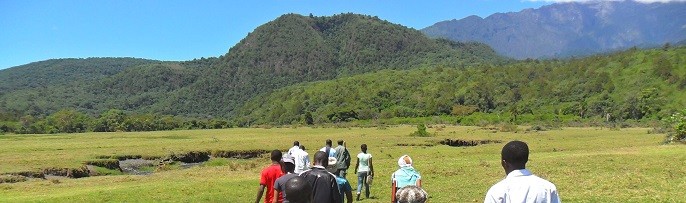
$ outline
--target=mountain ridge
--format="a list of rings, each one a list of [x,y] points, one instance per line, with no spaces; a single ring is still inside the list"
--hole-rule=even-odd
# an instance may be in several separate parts
[[[457,41],[470,41],[483,42],[494,48],[498,53],[518,59],[581,56],[626,49],[634,46],[645,47],[661,46],[666,43],[676,43],[686,38],[686,11],[686,2],[658,3],[649,4],[632,1],[613,1],[609,2],[572,2],[551,4],[535,9],[525,9],[518,12],[497,13],[484,18],[476,16],[471,16],[458,20],[443,21],[420,30],[431,37],[445,38]]]

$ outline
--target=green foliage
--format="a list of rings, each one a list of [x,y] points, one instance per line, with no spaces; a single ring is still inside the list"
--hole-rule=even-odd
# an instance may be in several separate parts
[[[664,55],[675,64],[686,60],[686,46],[667,50],[630,50],[609,55],[602,55],[579,59],[535,61],[526,61],[494,67],[489,65],[466,67],[432,66],[409,70],[385,70],[326,81],[298,84],[262,94],[252,99],[243,106],[236,120],[239,125],[302,123],[303,114],[293,111],[275,111],[285,104],[299,103],[315,123],[334,122],[326,116],[341,111],[355,111],[360,119],[385,120],[396,117],[410,117],[457,116],[461,125],[485,125],[509,122],[514,124],[548,122],[568,123],[591,122],[622,122],[628,120],[644,121],[661,119],[677,108],[686,105],[686,92],[677,84],[670,84],[649,71],[653,64],[651,56]],[[686,74],[685,66],[674,66],[672,71],[682,75]]]
[[[422,137],[426,137],[430,136],[430,132],[429,134],[426,130],[426,125],[424,124],[418,124],[417,127],[417,131],[414,132],[409,135],[411,136]]]
[[[124,175],[124,173],[122,171],[114,169],[107,168],[105,167],[95,166],[91,168],[93,168],[96,175],[104,176],[107,175]]]
[[[214,167],[221,166],[225,166],[229,164],[229,160],[225,158],[213,158],[203,163],[203,166]]]
[[[55,113],[51,115],[46,118],[47,129],[46,133],[59,133],[57,132],[72,133],[85,132],[88,126],[89,118],[84,114],[72,109],[65,109]]]
[[[677,141],[682,142],[686,142],[686,109],[685,109],[680,112],[676,112],[666,119],[668,123],[672,126],[673,130],[673,131],[669,136],[667,141],[669,142],[673,142]]]

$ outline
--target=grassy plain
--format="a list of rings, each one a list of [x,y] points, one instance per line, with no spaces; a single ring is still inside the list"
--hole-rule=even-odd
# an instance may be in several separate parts
[[[686,174],[686,145],[661,145],[664,135],[647,133],[649,129],[639,128],[624,129],[576,128],[535,132],[496,132],[478,127],[434,126],[428,129],[433,137],[408,137],[416,126],[396,126],[385,128],[305,128],[237,129],[120,133],[96,133],[41,135],[0,135],[0,173],[34,170],[50,167],[80,167],[83,162],[101,155],[139,155],[162,156],[172,153],[200,150],[213,150],[288,149],[296,139],[306,146],[311,154],[322,147],[325,139],[345,139],[352,154],[357,154],[361,143],[367,143],[373,156],[377,176],[372,187],[372,198],[361,202],[387,202],[389,198],[389,176],[397,167],[397,157],[408,153],[416,161],[415,166],[422,174],[425,188],[430,195],[430,202],[481,202],[489,187],[505,176],[499,162],[499,151],[506,141],[518,139],[528,142],[531,150],[528,169],[556,184],[564,202],[674,202],[686,200]],[[212,160],[205,166],[164,171],[145,176],[127,175],[102,176],[54,181],[35,179],[25,182],[0,184],[0,202],[150,202],[154,201],[177,202],[249,202],[254,201],[260,170],[270,164],[267,157],[246,160]],[[504,143],[488,144],[471,147],[452,147],[438,144],[434,146],[397,146],[433,144],[445,138],[472,140],[502,140]],[[354,188],[357,181],[351,171],[348,176]]]

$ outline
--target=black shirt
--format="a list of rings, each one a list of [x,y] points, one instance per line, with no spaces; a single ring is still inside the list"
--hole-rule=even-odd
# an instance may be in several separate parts
[[[313,203],[342,203],[341,194],[338,187],[335,176],[324,169],[316,166],[311,169],[300,174],[300,176],[306,179],[313,189],[312,193],[313,199],[312,197]]]

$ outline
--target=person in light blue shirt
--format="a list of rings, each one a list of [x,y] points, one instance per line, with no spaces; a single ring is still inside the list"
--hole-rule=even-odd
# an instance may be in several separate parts
[[[336,177],[336,182],[337,182],[341,197],[341,200],[347,201],[347,203],[351,203],[353,202],[352,197],[352,190],[351,185],[350,185],[348,180],[338,174],[334,173],[338,171],[336,166],[338,162],[336,158],[330,157],[328,162],[327,171],[334,174]]]
[[[333,147],[332,149],[332,140],[328,139],[327,138],[325,147],[321,148],[320,151],[325,152],[328,156],[329,157],[336,157],[336,151]]]
[[[391,190],[393,201],[395,203],[395,196],[396,192],[404,187],[409,186],[416,186],[421,188],[421,176],[419,172],[413,167],[413,161],[410,156],[406,155],[402,155],[398,161],[399,169],[391,175]]]

